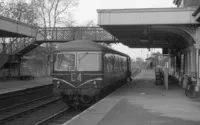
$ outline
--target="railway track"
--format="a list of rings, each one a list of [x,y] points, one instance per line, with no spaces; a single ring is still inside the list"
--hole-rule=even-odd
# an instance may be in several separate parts
[[[42,108],[47,107],[47,106],[57,102],[61,100],[59,97],[50,96],[46,96],[44,97],[27,102],[15,105],[11,107],[5,108],[0,110],[0,124],[6,124],[10,122],[15,121],[19,118],[21,118],[26,115],[35,111]]]
[[[64,123],[76,116],[80,113],[86,109],[75,110],[68,108],[66,104],[62,102],[60,98],[58,97],[48,96],[47,96],[27,102],[15,105],[11,107],[5,108],[0,110],[0,124],[9,125],[59,125]],[[140,71],[136,71],[132,74],[134,75],[138,73]]]
[[[56,113],[49,117],[43,120],[42,120],[35,124],[36,125],[60,125],[68,121],[79,114],[83,111],[86,109],[83,109],[75,110],[68,108],[67,108],[63,110],[57,113]]]
[[[56,113],[49,117],[43,120],[42,120],[35,124],[36,125],[60,125],[64,123],[69,121],[71,119],[79,114],[86,109],[75,110],[67,108],[63,110],[57,113]],[[124,84],[122,84],[120,85],[112,88],[114,89],[112,90],[101,97],[101,99],[108,95],[113,91],[122,85]],[[134,77],[141,71],[139,70],[135,70],[132,75]]]
[[[52,94],[52,90],[53,86],[52,84],[48,85],[45,85],[32,88],[23,89],[18,91],[9,91],[5,93],[0,94],[0,110],[3,109],[10,107],[17,104],[24,103],[28,101],[30,101],[34,99],[37,99],[44,96],[48,96]]]
[[[66,108],[61,111],[52,115],[53,116],[49,116],[49,117],[42,120],[36,123],[35,125],[60,125],[68,121],[79,114],[83,111],[86,109],[83,109],[75,110],[68,108]],[[141,71],[139,70],[135,70],[132,75],[134,77]],[[103,98],[107,95],[111,93],[113,90],[112,91],[108,93],[101,98]],[[115,89],[117,88],[112,88]],[[119,87],[118,85],[117,87]]]

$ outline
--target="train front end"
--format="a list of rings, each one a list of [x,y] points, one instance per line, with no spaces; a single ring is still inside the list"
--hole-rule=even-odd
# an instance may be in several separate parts
[[[65,102],[71,106],[86,105],[93,103],[98,97],[101,89],[101,84],[103,80],[102,68],[101,63],[101,52],[79,51],[71,51],[69,52],[56,52],[54,55],[54,65],[53,76],[54,92],[60,94]]]

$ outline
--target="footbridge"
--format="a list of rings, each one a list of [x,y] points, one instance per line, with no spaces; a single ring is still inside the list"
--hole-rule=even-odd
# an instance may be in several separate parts
[[[35,37],[37,32],[37,27],[32,26],[18,21],[16,21],[12,19],[7,18],[2,16],[0,16],[0,37]]]
[[[101,27],[64,27],[44,28],[40,28],[31,26],[26,24],[2,17],[1,19],[0,17],[0,24],[2,24],[5,26],[0,27],[0,31],[1,38],[8,38],[10,39],[10,43],[2,43],[2,48],[0,51],[0,68],[7,68],[11,65],[15,67],[19,65],[21,57],[23,56],[43,43],[55,43],[66,42],[79,39],[84,39],[91,40],[97,42],[101,42],[112,43],[117,42],[117,39]]]

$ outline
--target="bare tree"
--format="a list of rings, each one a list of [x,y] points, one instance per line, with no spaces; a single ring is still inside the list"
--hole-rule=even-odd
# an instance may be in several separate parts
[[[50,39],[54,37],[54,33],[53,31],[55,28],[57,26],[69,24],[72,24],[71,12],[70,10],[78,5],[78,0],[32,0],[31,3],[34,7],[37,12],[39,18],[38,22],[39,26],[44,27],[44,33],[45,39]],[[46,72],[50,73],[51,71],[50,66],[51,68],[52,50],[52,49],[56,46],[51,43],[47,44],[46,45],[48,52],[46,57],[47,59],[47,67],[48,71]]]
[[[32,25],[36,25],[37,16],[36,12],[33,7],[32,7],[30,3],[27,3],[23,0],[16,0],[18,1],[13,0],[11,1],[5,1],[1,2],[0,9],[0,15],[6,17],[19,21],[25,23]],[[11,39],[9,41],[8,38],[1,38],[0,41],[1,42],[3,47],[2,46],[2,50],[3,50],[7,47],[5,46],[10,44],[8,42],[13,40],[13,38],[9,38]]]
[[[69,21],[69,22],[71,21],[70,18],[69,19],[71,13],[70,9],[77,6],[78,4],[78,0],[32,0],[31,4],[34,6],[38,14],[39,20],[38,19],[40,26],[47,27],[54,27]]]
[[[2,3],[0,9],[0,15],[22,22],[29,24],[34,24],[34,25],[36,24],[37,16],[36,12],[33,6],[29,3],[27,3],[23,0],[16,0],[18,1],[14,1],[4,2]]]
[[[97,27],[97,24],[95,24],[94,20],[90,20],[83,26],[88,27]]]

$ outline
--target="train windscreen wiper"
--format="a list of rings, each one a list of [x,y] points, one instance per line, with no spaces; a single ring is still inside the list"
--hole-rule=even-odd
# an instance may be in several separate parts
[[[84,54],[79,60],[79,63],[88,53],[88,52]]]

